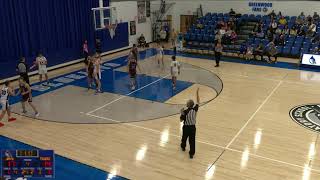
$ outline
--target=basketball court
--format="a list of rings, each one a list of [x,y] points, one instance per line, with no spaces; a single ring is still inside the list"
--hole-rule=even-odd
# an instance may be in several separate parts
[[[178,77],[177,88],[173,91],[170,70],[170,65],[173,52],[170,44],[165,44],[164,66],[158,64],[156,43],[150,43],[150,47],[139,49],[139,64],[141,68],[137,76],[137,89],[130,90],[130,79],[127,66],[129,50],[124,50],[111,54],[103,54],[101,67],[102,71],[102,93],[95,93],[94,89],[87,90],[87,74],[82,62],[49,71],[50,82],[49,86],[42,86],[35,75],[31,79],[31,87],[33,95],[33,101],[40,113],[39,118],[34,118],[31,109],[27,109],[28,113],[23,115],[19,97],[11,97],[10,103],[17,121],[11,122],[4,121],[4,126],[0,128],[0,149],[32,149],[55,150],[55,179],[60,180],[90,180],[132,179],[139,180],[208,180],[212,179],[223,180],[312,180],[320,179],[319,135],[320,129],[320,107],[319,103],[320,91],[320,73],[318,69],[296,67],[297,59],[281,59],[275,64],[268,64],[264,62],[246,61],[236,57],[223,57],[219,68],[215,67],[214,57],[209,55],[200,55],[178,52],[176,58],[181,64],[181,72]],[[200,108],[197,116],[196,153],[193,159],[188,158],[189,145],[185,153],[180,148],[183,123],[180,122],[180,109],[186,106],[187,99],[196,99],[196,92],[199,87],[200,97]],[[102,7],[93,9],[96,30],[103,34],[112,31],[108,37],[117,41],[119,35],[118,24],[123,22],[117,17],[115,8]],[[109,24],[107,31],[102,24]]]

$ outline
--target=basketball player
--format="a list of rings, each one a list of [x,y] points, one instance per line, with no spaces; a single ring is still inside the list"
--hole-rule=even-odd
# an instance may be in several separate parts
[[[14,91],[12,87],[10,86],[10,82],[8,81],[6,81],[1,89],[0,103],[2,107],[2,111],[0,115],[0,120],[1,122],[6,112],[8,116],[8,122],[14,121],[17,119],[12,117],[11,118],[11,114],[9,102],[9,96],[14,96]],[[0,122],[0,127],[4,125]]]
[[[21,94],[22,98],[22,102],[21,100],[23,112],[25,115],[27,112],[25,106],[26,101],[31,107],[34,111],[35,115],[35,117],[38,117],[40,114],[37,110],[35,106],[33,105],[32,100],[32,91],[30,87],[25,81],[23,78],[20,78],[19,81],[19,90],[17,94]]]
[[[100,54],[96,53],[93,63],[94,67],[94,71],[93,73],[94,77],[97,87],[96,93],[100,93],[102,92],[101,89],[101,58]]]
[[[129,59],[128,64],[128,72],[130,77],[131,85],[131,90],[134,90],[136,86],[136,76],[137,72],[136,68],[138,67],[138,68],[141,73],[141,70],[138,64],[137,58],[136,51],[131,51],[130,55],[129,53],[128,61]]]
[[[173,90],[177,89],[176,88],[176,85],[177,77],[180,73],[180,63],[177,61],[175,56],[172,56],[171,68],[172,82],[173,86]]]
[[[88,86],[88,90],[90,90],[92,88],[92,84],[94,77],[94,67],[95,69],[94,65],[93,58],[92,59],[89,55],[88,60],[88,64],[86,69],[87,73]]]
[[[160,65],[160,60],[162,65],[164,68],[164,46],[160,46],[159,44],[158,53],[158,59],[157,57],[158,61],[158,65]]]
[[[38,66],[39,80],[41,83],[42,81],[42,75],[44,75],[46,80],[46,83],[42,84],[45,85],[45,86],[50,84],[49,83],[47,72],[47,59],[40,53],[39,53],[34,64],[30,69],[32,69],[36,66]]]

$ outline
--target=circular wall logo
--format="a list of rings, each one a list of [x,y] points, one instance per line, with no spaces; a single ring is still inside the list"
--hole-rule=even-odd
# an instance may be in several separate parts
[[[302,126],[310,130],[320,133],[320,104],[306,104],[308,105],[303,105],[297,106],[292,109],[291,108],[290,114],[291,118],[297,123]]]

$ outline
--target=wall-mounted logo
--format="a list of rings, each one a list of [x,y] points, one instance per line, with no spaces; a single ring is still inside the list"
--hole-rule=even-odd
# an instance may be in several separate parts
[[[248,5],[252,10],[254,12],[262,12],[267,13],[269,9],[271,9],[273,6],[273,4],[269,2],[249,2]]]
[[[309,60],[310,64],[316,64],[316,60],[312,55],[311,58]]]
[[[292,109],[291,108],[290,114],[291,118],[297,123],[302,126],[310,130],[320,133],[320,104],[306,104],[308,105],[303,105],[297,106]]]

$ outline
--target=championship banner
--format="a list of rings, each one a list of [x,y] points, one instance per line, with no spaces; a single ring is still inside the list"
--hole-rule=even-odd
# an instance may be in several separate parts
[[[140,0],[137,2],[138,10],[138,23],[145,23],[146,21],[146,1],[144,0]]]

